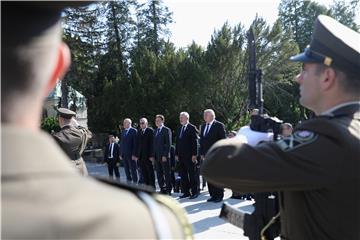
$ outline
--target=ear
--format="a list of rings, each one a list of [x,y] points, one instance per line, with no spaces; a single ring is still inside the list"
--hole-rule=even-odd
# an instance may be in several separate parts
[[[331,89],[335,86],[336,82],[336,74],[334,70],[330,67],[328,68],[326,68],[322,74],[321,85],[322,90],[327,91]]]
[[[67,71],[69,67],[71,62],[71,58],[70,51],[67,45],[63,42],[62,41],[59,47],[58,46],[57,62],[53,71],[50,79],[45,90],[45,92],[46,97],[55,86],[58,80],[62,78],[65,74]]]

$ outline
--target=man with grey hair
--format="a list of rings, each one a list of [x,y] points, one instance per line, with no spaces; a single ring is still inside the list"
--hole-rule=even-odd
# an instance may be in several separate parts
[[[206,154],[213,144],[222,139],[226,139],[226,133],[225,129],[224,124],[216,120],[215,119],[215,114],[214,110],[210,109],[206,109],[204,112],[204,119],[205,123],[201,126],[200,141],[200,149],[201,161],[203,161]],[[219,202],[223,200],[224,194],[224,189],[216,186],[208,181],[208,187],[210,198],[206,201],[211,202]]]
[[[154,130],[148,126],[148,120],[145,118],[141,118],[139,121],[140,129],[137,134],[137,145],[136,156],[143,178],[143,183],[154,188],[155,190],[155,177],[153,163],[153,146]]]
[[[291,136],[292,132],[293,132],[293,128],[292,124],[288,123],[285,123],[281,124],[281,137],[287,137]]]
[[[123,125],[124,129],[121,134],[120,145],[120,152],[121,160],[122,158],[124,164],[125,172],[127,179],[128,182],[138,183],[137,163],[136,152],[136,147],[137,141],[136,139],[137,131],[136,129],[132,127],[132,120],[129,118],[125,118],[123,122]]]
[[[178,130],[176,137],[175,159],[179,162],[179,172],[181,179],[181,187],[183,195],[179,197],[182,198],[190,197],[190,199],[194,199],[198,197],[199,193],[198,185],[196,180],[197,148],[197,137],[198,131],[194,125],[189,122],[189,114],[186,112],[181,112],[179,118],[181,126]],[[191,189],[191,194],[189,193]]]

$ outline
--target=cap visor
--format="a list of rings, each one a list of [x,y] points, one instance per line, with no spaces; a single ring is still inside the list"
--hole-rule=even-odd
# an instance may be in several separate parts
[[[321,62],[318,59],[312,58],[308,56],[304,53],[300,53],[300,54],[290,57],[290,61],[297,62]]]

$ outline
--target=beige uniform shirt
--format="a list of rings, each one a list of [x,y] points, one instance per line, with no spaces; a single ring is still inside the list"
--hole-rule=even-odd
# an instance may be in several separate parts
[[[16,127],[6,126],[2,124],[2,207],[2,219],[1,223],[2,233],[2,239],[113,239],[153,239],[159,237],[158,229],[165,228],[169,230],[167,238],[184,238],[184,232],[181,224],[174,212],[164,205],[155,202],[155,207],[159,208],[160,217],[159,221],[151,214],[148,206],[131,192],[105,185],[89,177],[81,177],[72,166],[65,154],[57,145],[52,138],[44,133],[36,133]]]

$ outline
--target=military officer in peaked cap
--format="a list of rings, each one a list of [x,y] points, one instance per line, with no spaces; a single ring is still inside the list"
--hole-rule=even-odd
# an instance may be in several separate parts
[[[82,2],[11,2],[1,1],[1,110],[2,165],[1,170],[1,239],[184,239],[192,238],[191,228],[186,219],[182,209],[172,202],[170,198],[126,186],[106,184],[89,177],[82,177],[69,163],[69,158],[56,143],[53,138],[39,130],[42,108],[44,99],[56,84],[57,80],[64,75],[70,63],[70,50],[61,40],[61,27],[60,23],[61,11],[65,6],[82,4]],[[72,119],[75,113],[65,109],[59,109],[60,119]],[[65,150],[69,155],[75,152]]]
[[[311,43],[302,54],[291,57],[291,61],[303,62],[303,69],[296,79],[300,87],[300,103],[304,106],[316,113],[316,117],[304,122],[294,129],[294,133],[289,137],[278,142],[264,143],[253,147],[243,143],[240,139],[223,140],[214,145],[207,155],[201,172],[209,182],[241,192],[263,192],[280,191],[281,238],[293,240],[313,239],[320,240],[339,239],[356,240],[360,239],[360,149],[359,145],[360,139],[360,34],[350,29],[331,18],[327,16],[320,15],[315,22]]]
[[[81,175],[86,176],[88,175],[87,169],[84,161],[82,157],[81,158],[82,154],[85,149],[86,145],[91,138],[92,134],[89,130],[79,125],[75,118],[76,116],[75,112],[65,108],[58,108],[58,115],[59,123],[61,130],[53,135],[53,136],[63,150],[70,159],[74,166],[80,171]]]

